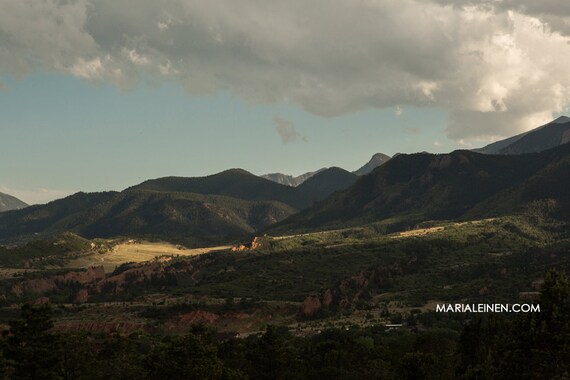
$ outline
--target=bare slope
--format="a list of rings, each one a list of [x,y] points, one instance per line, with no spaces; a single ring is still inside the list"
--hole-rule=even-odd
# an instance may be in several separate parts
[[[544,151],[566,143],[570,141],[570,117],[562,116],[553,121],[530,131],[502,140],[496,142],[475,150],[476,152],[488,154],[515,154],[534,153]]]
[[[10,195],[4,193],[0,193],[0,212],[3,212],[13,210],[21,209],[27,207],[28,205],[24,202]]]

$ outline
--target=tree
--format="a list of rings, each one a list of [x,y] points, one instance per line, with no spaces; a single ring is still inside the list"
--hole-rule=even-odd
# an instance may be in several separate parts
[[[518,314],[515,318],[494,315],[484,319],[478,319],[465,328],[460,338],[458,354],[459,358],[458,375],[465,379],[501,379],[505,378],[530,379],[570,379],[570,287],[564,274],[551,271],[546,276],[541,293],[539,313]]]
[[[52,316],[52,311],[49,305],[34,307],[26,304],[21,309],[22,320],[12,321],[9,329],[5,356],[13,362],[14,377],[18,379],[54,379],[58,378],[57,372],[59,365],[59,340],[53,335],[48,332],[53,327]]]

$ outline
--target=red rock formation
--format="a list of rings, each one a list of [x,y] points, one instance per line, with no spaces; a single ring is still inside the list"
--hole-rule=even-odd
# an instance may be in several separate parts
[[[333,293],[331,289],[327,289],[324,293],[322,299],[322,304],[324,307],[328,307],[332,304],[334,300]]]
[[[165,272],[164,267],[158,262],[132,264],[132,267],[118,274],[106,278],[98,282],[96,287],[97,291],[101,291],[102,287],[110,283],[114,283],[116,287],[116,291],[121,291],[127,283],[141,283],[154,277],[162,276]]]
[[[188,313],[182,314],[180,317],[180,321],[186,323],[190,324],[201,323],[214,323],[220,317],[217,314],[201,310],[196,310]]]
[[[357,283],[359,287],[364,288],[362,287],[367,287],[369,282],[364,272],[360,272],[358,275],[359,276],[353,277],[353,278]]]
[[[312,296],[308,296],[310,297],[305,298],[301,307],[301,315],[305,317],[311,317],[315,315],[321,308],[322,306],[320,301],[318,297]]]
[[[55,281],[51,279],[40,278],[40,279],[27,280],[15,285],[11,287],[11,292],[17,296],[21,296],[25,293],[31,293],[40,294],[48,292],[53,290],[57,288]]]
[[[105,278],[104,268],[101,266],[97,267],[91,267],[86,270],[80,271],[71,271],[62,275],[23,281],[12,286],[11,291],[14,294],[19,297],[25,294],[42,294],[56,289],[60,286],[73,282],[83,285],[91,284]]]
[[[231,250],[233,252],[238,252],[251,250],[260,248],[262,244],[260,238],[255,236],[251,243],[241,245],[232,247]]]
[[[88,301],[89,299],[89,294],[87,290],[83,289],[81,289],[74,295],[73,299],[73,303],[84,303]]]
[[[49,297],[40,297],[35,300],[34,305],[43,305],[51,303]]]
[[[155,329],[141,322],[110,321],[99,322],[97,321],[71,321],[67,322],[58,323],[54,326],[53,331],[58,332],[65,332],[80,331],[102,333],[117,333],[121,335],[128,335],[137,331],[142,331],[149,334],[156,333]]]
[[[261,242],[259,238],[255,236],[251,244],[251,250],[256,249],[261,247]]]
[[[105,272],[103,266],[99,266],[95,267],[88,267],[86,271],[81,271],[69,272],[63,275],[55,277],[55,281],[65,283],[68,282],[77,282],[81,284],[86,284],[94,282],[105,278]]]

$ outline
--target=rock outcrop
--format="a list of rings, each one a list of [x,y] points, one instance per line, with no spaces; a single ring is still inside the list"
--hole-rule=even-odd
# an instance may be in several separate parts
[[[307,317],[312,317],[316,315],[321,309],[322,305],[318,297],[314,296],[310,296],[305,298],[301,307],[301,311],[300,312],[302,316]]]

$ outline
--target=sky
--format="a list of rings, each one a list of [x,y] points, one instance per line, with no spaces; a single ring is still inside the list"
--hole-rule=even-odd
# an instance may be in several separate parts
[[[570,114],[570,3],[566,0],[454,0],[314,0],[310,1],[232,0],[138,0],[135,7],[131,0],[0,0],[0,190],[30,203],[42,203],[80,191],[120,190],[148,179],[166,176],[203,176],[237,166],[259,175],[276,171],[296,175],[332,165],[355,171],[375,153],[445,152],[476,147],[535,128],[563,114]]]

